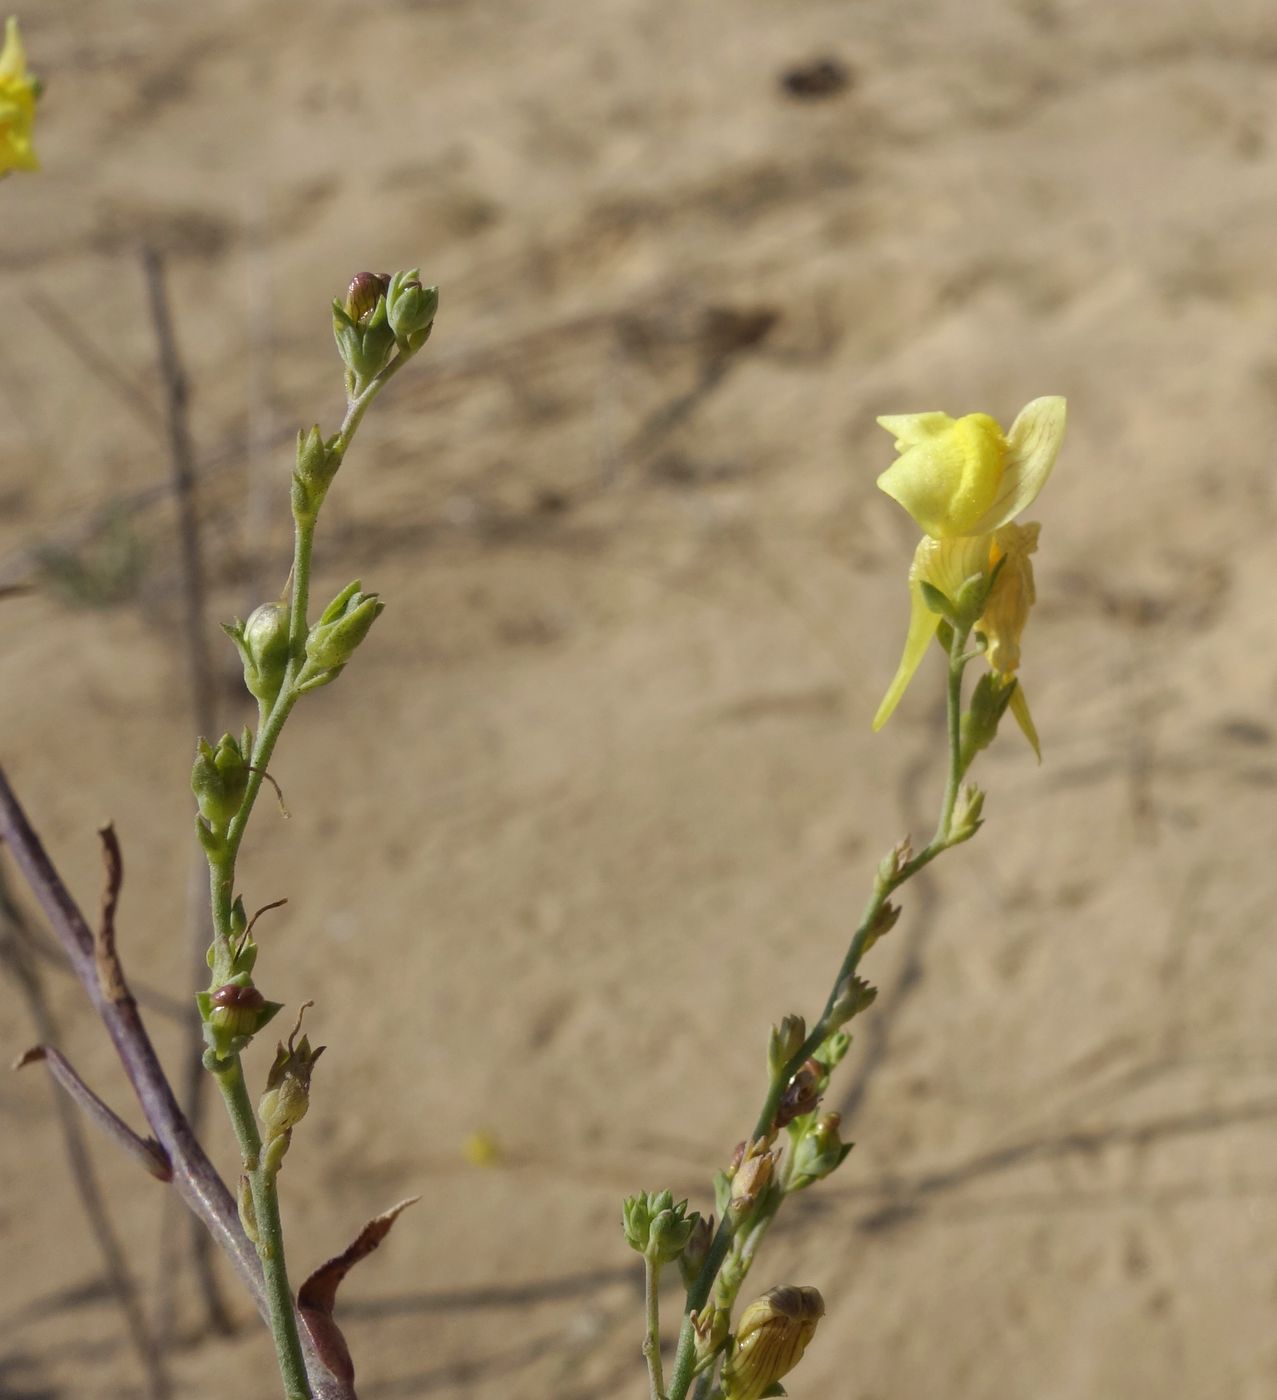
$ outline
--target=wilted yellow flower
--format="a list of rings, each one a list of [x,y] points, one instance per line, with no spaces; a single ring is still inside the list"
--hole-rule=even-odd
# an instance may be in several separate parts
[[[927,604],[923,582],[954,601],[966,579],[989,575],[1002,562],[974,630],[986,637],[990,667],[1002,677],[1013,677],[1020,663],[1020,641],[1035,594],[1031,556],[1037,546],[1039,526],[1014,524],[1011,518],[1032,503],[1048,478],[1062,442],[1066,414],[1064,398],[1047,396],[1033,401],[1020,412],[1007,435],[989,415],[974,414],[955,420],[940,412],[882,417],[877,421],[896,436],[899,459],[878,479],[879,486],[906,508],[924,531],[909,571],[911,615],[901,662],[874,719],[874,729],[881,729],[896,707],[942,620]],[[1040,747],[1022,688],[1017,685],[1009,706],[1036,752]]]
[[[33,171],[40,168],[32,144],[35,104],[38,91],[36,82],[26,69],[26,60],[16,18],[10,17],[6,24],[4,45],[0,52],[0,177],[12,169]]]
[[[722,1372],[723,1400],[758,1400],[799,1363],[825,1310],[823,1298],[815,1287],[782,1286],[772,1289],[747,1307],[742,1315],[736,1335],[736,1345]]]

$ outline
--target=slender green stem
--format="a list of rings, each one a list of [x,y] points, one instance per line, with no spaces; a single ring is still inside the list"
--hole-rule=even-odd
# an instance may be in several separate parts
[[[948,773],[936,832],[929,843],[887,878],[880,873],[829,992],[822,1014],[798,1051],[772,1078],[750,1140],[772,1137],[782,1096],[802,1064],[819,1048],[831,1031],[830,1018],[841,986],[855,973],[889,897],[951,845],[952,818],[962,777],[960,728],[963,678],[968,658],[963,654],[969,630],[955,633],[950,645],[947,689]],[[695,1337],[692,1316],[705,1306],[723,1263],[734,1246],[734,1229],[729,1216],[724,1216],[700,1273],[689,1289],[666,1400],[686,1400],[691,1385],[695,1354]],[[755,1252],[783,1199],[782,1195],[768,1214],[752,1224],[737,1251],[744,1266],[730,1295],[716,1300],[730,1309]]]
[[[659,1266],[645,1255],[646,1331],[642,1349],[648,1368],[650,1388],[650,1400],[665,1400],[664,1384],[662,1368],[659,1311]]]
[[[969,631],[956,632],[952,640],[949,658],[947,692],[947,721],[949,748],[949,765],[944,798],[940,817],[932,845],[946,841],[949,834],[953,812],[963,774],[961,758],[961,706],[963,677],[968,658],[964,654]]]
[[[244,1172],[249,1181],[255,1218],[257,1251],[262,1265],[272,1330],[286,1400],[312,1400],[287,1272],[275,1174],[264,1166],[261,1159],[262,1144],[238,1055],[234,1056],[215,1071],[240,1148]]]

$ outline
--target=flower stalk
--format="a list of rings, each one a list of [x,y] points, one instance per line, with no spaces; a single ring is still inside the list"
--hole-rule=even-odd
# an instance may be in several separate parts
[[[412,272],[409,310],[415,315],[410,332],[397,336],[385,328],[375,368],[368,348],[387,323],[381,279],[362,273],[333,312],[346,329],[337,342],[346,364],[347,408],[339,432],[325,441],[317,428],[299,435],[293,482],[294,547],[287,604],[263,605],[244,623],[226,627],[244,662],[246,686],[258,702],[258,734],[200,746],[195,781],[201,812],[197,829],[208,860],[213,931],[211,990],[198,996],[209,1047],[204,1060],[220,1090],[238,1143],[247,1190],[241,1205],[262,1266],[270,1323],[286,1400],[312,1400],[294,1301],[289,1283],[278,1197],[278,1175],[294,1124],[305,1113],[311,1068],[318,1054],[307,1044],[283,1046],[262,1109],[269,1137],[265,1148],[243,1075],[240,1052],[279,1007],[258,994],[251,978],[257,950],[235,889],[237,860],[251,815],[279,739],[297,701],[306,692],[335,679],[381,609],[380,601],[352,586],[324,613],[322,643],[308,620],[314,537],[323,500],[371,402],[428,337],[438,293],[424,294]],[[371,277],[378,295],[371,310],[362,304]],[[326,663],[317,670],[307,646]]]

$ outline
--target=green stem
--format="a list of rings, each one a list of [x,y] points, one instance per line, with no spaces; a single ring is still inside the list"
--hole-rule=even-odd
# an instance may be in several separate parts
[[[830,1032],[830,1016],[841,986],[855,973],[883,909],[892,894],[949,847],[952,817],[962,779],[960,726],[963,676],[968,658],[963,654],[970,630],[954,633],[949,652],[947,706],[949,766],[937,830],[929,843],[888,879],[879,875],[834,980],[819,1020],[794,1056],[772,1078],[750,1140],[772,1137],[779,1101],[800,1067],[822,1044]],[[720,1224],[700,1273],[689,1289],[667,1400],[685,1400],[691,1385],[695,1354],[695,1335],[691,1317],[705,1306],[720,1270],[733,1244],[733,1227],[727,1215]],[[775,1208],[765,1219],[757,1221],[741,1244],[741,1255],[747,1270],[759,1242],[774,1218]],[[735,1292],[745,1276],[743,1270]]]
[[[660,1347],[659,1296],[659,1266],[645,1256],[646,1331],[642,1349],[648,1368],[650,1388],[650,1400],[665,1400],[664,1385]]]
[[[312,1394],[307,1377],[291,1289],[288,1281],[275,1172],[268,1170],[261,1161],[262,1144],[238,1055],[221,1063],[215,1073],[239,1144],[244,1171],[250,1184],[256,1227],[256,1249],[262,1265],[271,1327],[286,1400],[311,1400]]]

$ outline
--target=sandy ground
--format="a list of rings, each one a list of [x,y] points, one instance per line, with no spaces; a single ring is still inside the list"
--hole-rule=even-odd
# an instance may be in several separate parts
[[[216,617],[241,613],[283,584],[290,433],[341,408],[325,304],[355,270],[420,264],[444,289],[435,341],[372,416],[334,491],[319,545],[317,594],[360,576],[390,604],[355,666],[298,712],[274,764],[293,818],[262,803],[242,870],[249,905],[289,896],[264,930],[261,985],[286,1003],[315,998],[312,1031],[331,1045],[283,1177],[294,1268],[302,1274],[395,1199],[426,1196],[348,1285],[343,1310],[367,1400],[640,1397],[638,1273],[617,1229],[622,1194],[667,1183],[705,1209],[708,1179],[755,1116],[768,1022],[821,1001],[879,855],[906,830],[929,830],[942,783],[939,669],[932,664],[883,735],[868,726],[902,640],[911,525],[872,483],[891,455],[875,414],[931,408],[1010,415],[1040,392],[1070,397],[1068,446],[1040,505],[1039,599],[1023,670],[1045,746],[1041,769],[1012,732],[986,760],[987,828],[914,887],[901,925],[866,964],[883,991],[831,1093],[859,1146],[839,1176],[788,1212],[752,1277],[819,1285],[830,1311],[790,1389],[808,1400],[1260,1400],[1277,1392],[1277,941],[1274,937],[1273,439],[1277,430],[1277,15],[1269,4],[751,0],[376,4],[32,0],[21,17],[48,91],[39,138],[46,174],[0,188],[0,584],[36,575],[40,591],[4,602],[0,731],[11,776],[82,899],[96,902],[95,824],[113,816],[129,863],[121,938],[135,980],[183,995],[191,739],[173,533],[151,339],[135,248],[143,236],[167,250],[193,402]],[[36,1071],[0,1079],[0,1395],[17,1399],[143,1395],[64,1165],[46,1084]],[[236,1296],[237,1334],[210,1338],[183,1283],[177,1394],[275,1396],[268,1342]],[[151,1302],[163,1192],[101,1146],[96,1164]],[[69,980],[47,971],[64,1047],[93,1084],[137,1121],[112,1055]],[[782,73],[824,55],[847,65],[846,89],[803,101],[785,94]],[[10,984],[0,986],[6,1056],[33,1037]],[[221,634],[224,724],[247,718]],[[501,1145],[497,1166],[470,1166],[461,1145],[479,1130]],[[217,1161],[233,1170],[229,1131],[212,1122]],[[175,1025],[153,1017],[166,1056],[176,1055]]]

